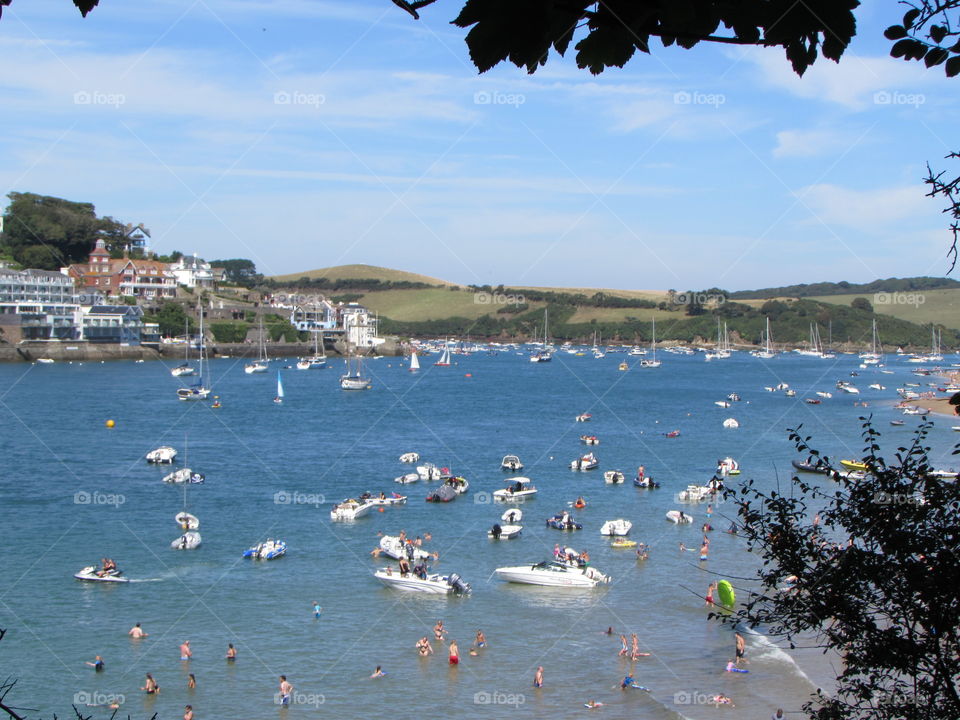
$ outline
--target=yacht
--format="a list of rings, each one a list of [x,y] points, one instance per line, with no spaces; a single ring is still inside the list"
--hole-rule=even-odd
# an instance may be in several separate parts
[[[323,333],[314,330],[314,351],[313,355],[301,359],[296,366],[298,370],[320,369],[326,366],[327,359],[325,355],[321,353],[320,348],[322,344],[321,338]]]
[[[262,313],[260,316],[259,328],[258,351],[258,358],[254,362],[248,363],[243,367],[246,374],[265,373],[269,369],[265,343],[262,317]]]
[[[545,561],[537,563],[526,565],[497,568],[495,572],[499,578],[508,582],[544,586],[563,587],[593,588],[600,584],[610,582],[610,578],[594,568],[588,567],[580,567],[557,561]]]

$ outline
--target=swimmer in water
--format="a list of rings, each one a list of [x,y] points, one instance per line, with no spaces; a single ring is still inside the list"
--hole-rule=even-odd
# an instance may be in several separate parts
[[[104,670],[104,663],[100,655],[96,655],[93,662],[86,661],[85,664],[94,668],[95,672],[100,672]]]
[[[180,659],[184,661],[189,661],[192,657],[192,652],[190,648],[190,641],[186,640],[179,646],[181,658]]]
[[[535,674],[533,685],[534,688],[542,688],[543,684],[543,667],[539,666]]]
[[[375,671],[370,677],[372,679],[380,678],[385,676],[387,674],[382,671],[381,666],[377,665]]]
[[[141,623],[137,622],[133,628],[128,631],[128,635],[132,638],[137,639],[144,638],[148,636],[148,634],[144,632],[141,626]]]
[[[232,643],[228,643],[228,648],[225,656],[227,661],[231,662],[235,661],[237,656],[237,652]]]

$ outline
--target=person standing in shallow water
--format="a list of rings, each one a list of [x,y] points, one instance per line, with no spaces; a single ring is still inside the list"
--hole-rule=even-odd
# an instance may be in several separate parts
[[[454,640],[452,640],[449,645],[449,663],[452,665],[459,665],[459,652],[457,642]]]
[[[543,685],[543,667],[539,665],[535,674],[533,682],[533,688],[541,688]]]

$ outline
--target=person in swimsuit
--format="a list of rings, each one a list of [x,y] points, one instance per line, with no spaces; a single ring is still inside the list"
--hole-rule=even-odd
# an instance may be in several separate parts
[[[183,720],[194,720],[194,713],[191,705],[186,705],[183,717]]]
[[[416,644],[416,648],[420,656],[424,657],[428,655],[433,653],[432,647],[427,637],[423,636]]]
[[[228,648],[226,654],[226,660],[230,662],[235,661],[237,656],[237,652],[232,643],[228,643]]]
[[[381,666],[377,665],[375,671],[370,677],[372,679],[380,678],[385,676],[387,674],[382,671]]]
[[[447,631],[444,629],[442,620],[438,620],[437,624],[435,625],[434,630],[435,637],[438,641],[442,641],[444,635]]]
[[[727,705],[731,707],[735,707],[733,701],[728,697],[722,694],[718,694],[712,698],[712,700],[716,706],[723,705]]]
[[[459,655],[458,646],[455,640],[450,642],[449,649],[449,664],[454,665],[458,665],[459,661]]]
[[[322,608],[316,600],[313,604],[313,609],[314,617],[318,620],[321,616]]]
[[[285,706],[289,706],[290,704],[291,695],[294,689],[291,683],[288,682],[285,674],[278,677],[280,678],[278,700],[280,705]]]
[[[716,583],[711,583],[708,588],[705,599],[705,605],[710,606],[714,605],[713,593],[716,587]]]
[[[145,677],[145,686],[141,687],[140,689],[145,691],[146,694],[157,694],[161,691],[159,686],[150,673],[147,673]]]
[[[735,634],[736,641],[736,645],[735,664],[739,666],[740,661],[744,659],[745,647],[745,641],[738,631]]]
[[[535,674],[533,682],[533,688],[542,688],[543,684],[543,667],[539,665]]]
[[[620,687],[621,690],[624,690],[633,686],[634,682],[634,677],[633,679],[632,674],[628,673],[621,682]]]
[[[196,682],[195,675],[191,672],[188,676],[187,688],[191,690],[196,689]]]
[[[631,633],[632,643],[632,650],[631,655],[632,659],[636,659],[640,656],[638,635],[635,633]]]
[[[476,647],[481,648],[485,647],[486,642],[484,633],[478,629],[476,635]]]
[[[708,544],[705,543],[701,546],[700,551],[700,561],[706,561],[708,558]]]
[[[133,628],[128,631],[128,635],[132,638],[137,639],[144,638],[149,635],[143,631],[141,627],[141,623],[137,622]]]
[[[628,656],[628,645],[626,636],[623,634],[620,635],[621,644],[621,648],[618,654],[618,657],[623,656]]]
[[[192,652],[190,648],[190,641],[186,640],[179,646],[180,652],[180,659],[184,661],[189,661],[192,657]]]
[[[104,670],[104,663],[100,655],[96,655],[94,662],[86,661],[85,665],[86,664],[94,668],[96,672],[100,672]]]

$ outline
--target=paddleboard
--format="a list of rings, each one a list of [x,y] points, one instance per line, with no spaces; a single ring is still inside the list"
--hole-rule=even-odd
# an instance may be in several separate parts
[[[720,601],[720,605],[727,608],[732,609],[735,603],[735,593],[731,584],[726,580],[720,580],[717,585],[717,593]]]

